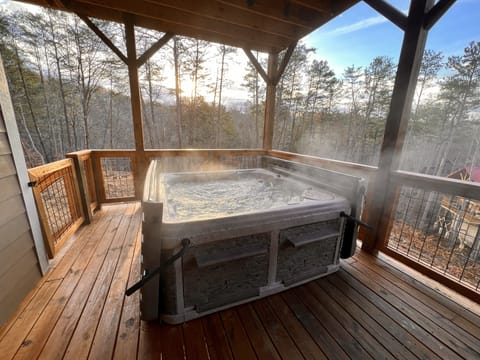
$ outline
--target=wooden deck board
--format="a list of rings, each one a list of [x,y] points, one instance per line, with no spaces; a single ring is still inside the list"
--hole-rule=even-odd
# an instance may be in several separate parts
[[[176,326],[139,321],[139,294],[123,297],[124,290],[138,280],[140,273],[141,217],[138,203],[118,205],[104,206],[95,217],[92,224],[81,229],[62,257],[27,297],[13,317],[0,331],[0,358],[5,359],[59,359],[63,358],[86,359],[264,359],[300,359],[397,358],[401,359],[480,358],[480,307],[470,304],[466,307],[431,286],[389,264],[385,257],[381,259],[362,253],[342,263],[342,269],[337,273],[276,295]]]
[[[475,331],[475,328],[462,321],[458,321],[460,324],[465,326],[465,328],[457,325],[457,318],[453,312],[448,308],[437,303],[432,303],[431,299],[425,296],[415,289],[404,285],[402,281],[398,281],[395,277],[371,267],[364,262],[359,262],[355,267],[365,273],[374,273],[380,275],[376,282],[385,288],[388,288],[391,293],[401,299],[430,320],[441,329],[445,329],[449,334],[470,347],[477,353],[480,353],[480,342],[478,337],[480,334],[472,334],[468,331]],[[390,286],[393,280],[395,283],[395,287]],[[460,354],[463,355],[473,355],[471,354]]]
[[[382,278],[374,273],[367,271],[357,263],[349,269],[350,273],[368,285],[374,291],[390,304],[398,309],[413,322],[422,327],[428,334],[435,334],[435,338],[442,344],[436,347],[438,352],[448,356],[449,359],[454,359],[460,357],[467,359],[474,358],[478,353],[456,337],[444,327],[439,326],[437,318],[443,318],[441,314],[431,314],[435,310],[423,306],[418,308],[419,303],[414,303],[407,293],[400,294],[397,292],[398,288],[385,283]],[[429,311],[431,318],[424,313]],[[446,322],[452,323],[445,318]]]

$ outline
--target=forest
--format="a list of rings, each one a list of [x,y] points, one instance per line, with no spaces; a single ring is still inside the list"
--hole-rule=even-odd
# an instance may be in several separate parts
[[[127,68],[77,16],[43,9],[37,13],[18,11],[0,14],[0,51],[6,71],[27,164],[31,167],[63,158],[67,152],[84,149],[126,149],[134,147]],[[246,55],[239,49],[178,36],[174,36],[159,52],[139,69],[141,84],[146,148],[261,148],[263,127],[265,84],[253,66],[237,59]],[[299,42],[277,88],[274,148],[340,160],[371,165],[377,165],[396,69],[395,59],[378,55],[366,66],[350,66],[337,75],[326,61],[319,59],[315,50]],[[401,166],[402,170],[445,176],[457,168],[480,165],[480,42],[473,39],[465,45],[463,53],[448,57],[433,49],[425,52],[412,108]],[[125,53],[124,31],[121,25],[94,20],[95,24]],[[163,34],[136,28],[137,50],[139,55]],[[231,100],[230,90],[239,74],[245,98]],[[267,54],[256,53],[259,62],[265,66]]]

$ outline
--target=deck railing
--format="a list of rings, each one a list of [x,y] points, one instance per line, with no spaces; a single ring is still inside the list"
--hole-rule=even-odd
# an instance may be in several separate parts
[[[388,223],[381,231],[384,240],[377,248],[471,297],[480,295],[479,283],[480,241],[477,221],[469,211],[468,204],[476,204],[480,199],[480,185],[455,180],[397,171],[391,175],[390,193],[391,205],[385,208],[383,217]],[[95,210],[101,203],[107,203],[139,200],[139,196],[135,194],[136,177],[136,155],[134,150],[89,150],[68,154],[70,162],[63,161],[30,170],[32,180],[38,181],[35,188],[39,209],[40,216],[48,242],[53,244],[52,255],[63,240],[53,240],[58,233],[70,234],[71,230],[66,231],[65,218],[75,217],[82,213],[71,204],[81,204],[87,223]],[[372,181],[378,172],[376,167],[278,151],[266,151],[257,149],[237,150],[145,150],[146,163],[153,159],[159,160],[162,170],[168,172],[210,170],[259,167],[262,154],[322,167],[363,177]],[[53,196],[67,200],[58,201],[60,210],[52,208],[47,198]],[[369,200],[375,195],[367,191],[365,213],[369,212]],[[80,199],[75,200],[78,179]],[[74,160],[77,175],[71,169]],[[360,238],[364,239],[365,233],[360,232]],[[454,205],[459,201],[466,205]],[[78,224],[78,219],[69,221]],[[57,191],[55,186],[65,190]],[[55,193],[66,195],[51,195]]]
[[[381,250],[410,266],[426,273],[430,276],[467,295],[472,295],[478,299],[480,292],[480,224],[480,188],[478,184],[419,174],[397,171],[392,176],[392,192],[396,194],[392,213],[387,216],[390,220],[387,230],[387,235]]]
[[[58,161],[29,170],[29,175],[40,219],[49,257],[53,258],[62,245],[76,230],[84,221],[83,211],[81,207],[81,202],[74,162],[71,158]]]
[[[91,154],[92,159],[93,173],[95,177],[95,187],[97,196],[99,203],[110,203],[136,200],[135,193],[135,178],[136,162],[134,150],[93,150]]]

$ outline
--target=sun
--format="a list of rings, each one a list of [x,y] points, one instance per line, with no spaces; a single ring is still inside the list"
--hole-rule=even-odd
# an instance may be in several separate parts
[[[184,97],[192,98],[194,95],[194,82],[189,79],[182,79],[180,83],[181,92],[181,96]],[[198,91],[198,86],[197,88],[197,93]]]

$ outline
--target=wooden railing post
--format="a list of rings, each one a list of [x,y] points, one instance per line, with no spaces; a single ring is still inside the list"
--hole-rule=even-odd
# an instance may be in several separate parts
[[[276,88],[276,84],[274,80],[277,75],[278,54],[269,54],[268,61],[268,71],[267,75],[268,77],[266,93],[265,114],[264,124],[263,145],[264,150],[272,150],[275,115],[275,106]]]
[[[91,151],[87,150],[85,151],[75,152],[67,154],[66,157],[73,159],[75,166],[78,182],[79,187],[80,197],[81,204],[85,218],[85,223],[90,224],[92,220],[93,216],[93,211],[91,205],[91,203],[95,200],[91,199],[89,186],[92,186],[89,181],[87,173],[87,169],[85,167],[85,160],[90,157]]]
[[[95,191],[97,200],[99,204],[104,203],[106,199],[105,192],[105,184],[101,162],[101,158],[96,151],[92,151],[91,158],[92,165],[93,171],[93,176],[95,180]]]
[[[389,235],[389,227],[391,216],[395,202],[395,187],[390,184],[391,172],[397,170],[405,137],[410,111],[428,32],[424,27],[424,16],[433,5],[433,0],[418,0],[411,3],[396,76],[392,96],[389,112],[386,123],[384,139],[382,144],[377,175],[371,185],[374,197],[367,200],[367,206],[369,210],[364,219],[377,230],[369,234],[362,245],[362,249],[371,252],[377,251]]]
[[[135,170],[134,174],[135,194],[138,201],[142,198],[144,177],[146,172],[146,166],[144,142],[141,96],[138,74],[134,24],[133,20],[131,16],[126,16],[125,21],[125,29],[127,53],[127,60],[129,80],[131,105],[132,111],[133,125],[135,144]]]

